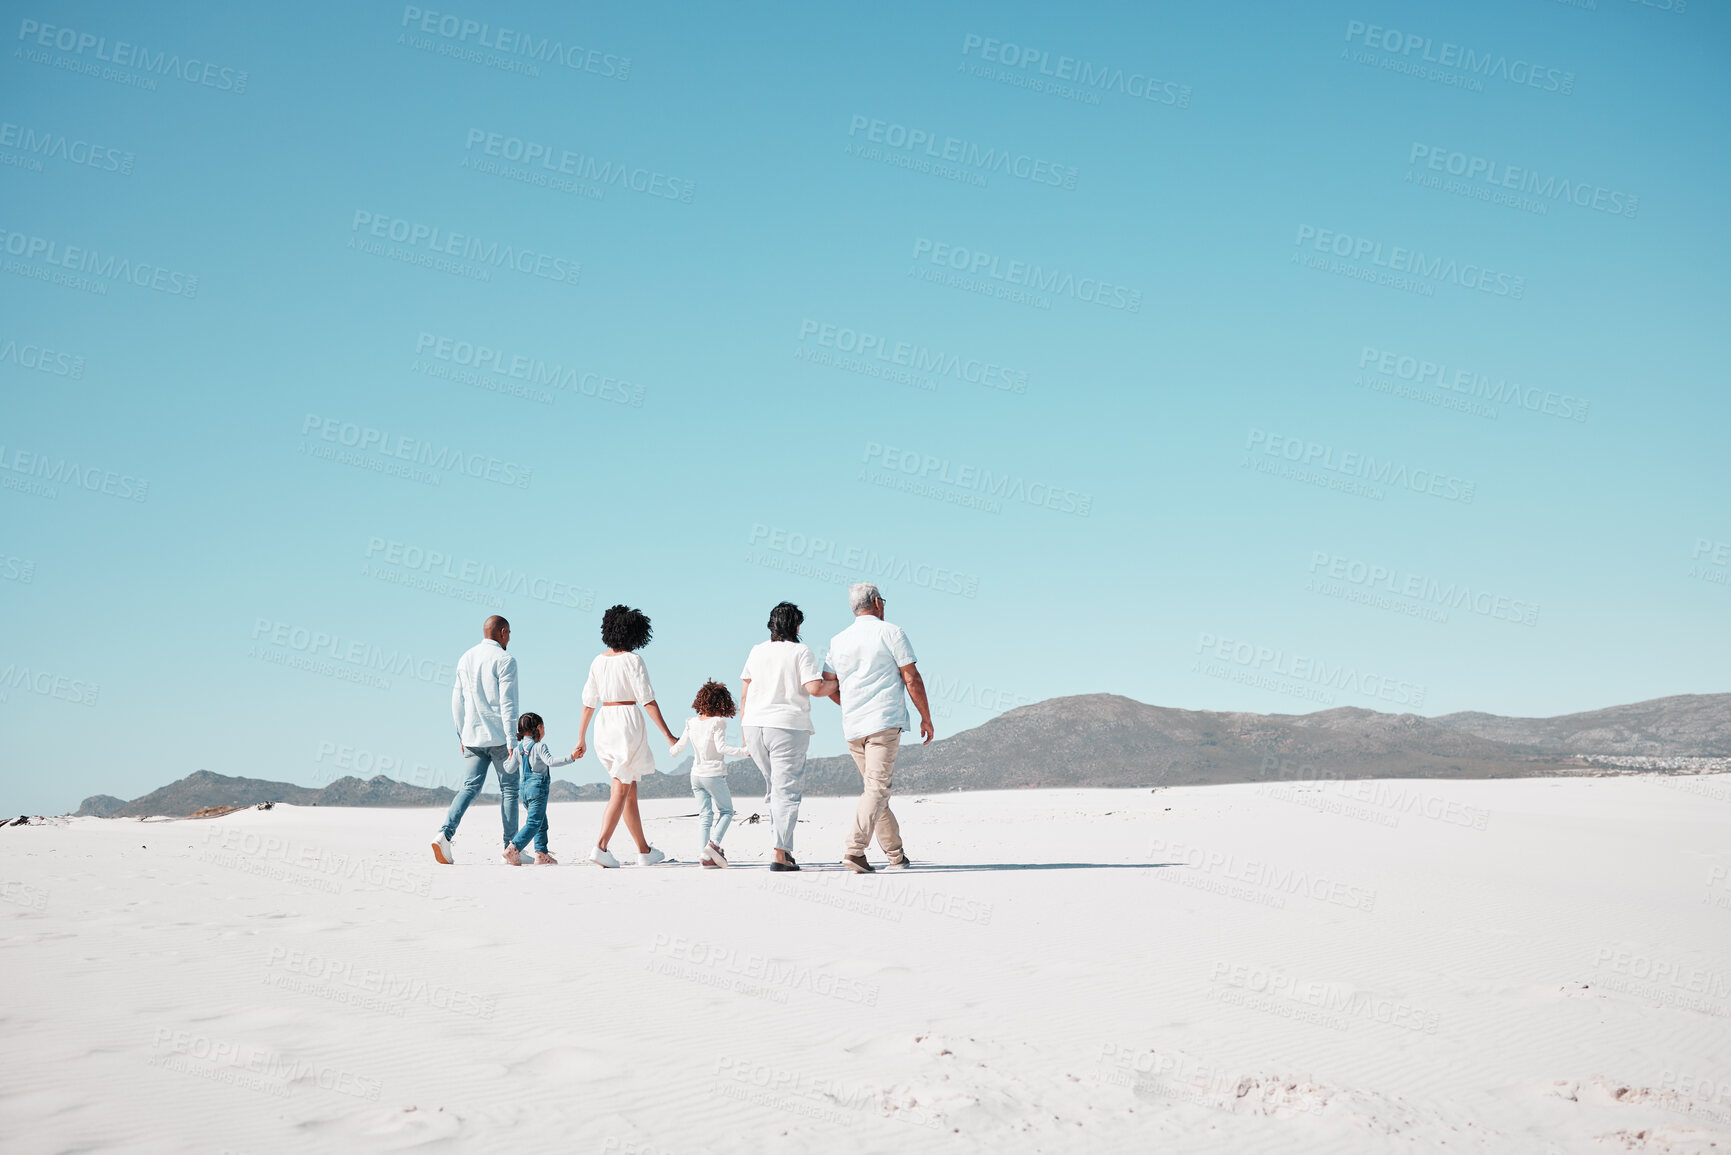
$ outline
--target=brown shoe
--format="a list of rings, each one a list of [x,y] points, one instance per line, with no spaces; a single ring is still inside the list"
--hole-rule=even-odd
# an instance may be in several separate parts
[[[535,861],[535,865],[552,865],[557,864],[557,860],[549,853],[545,852],[536,852]]]
[[[518,849],[512,844],[506,844],[502,852],[502,856],[505,862],[514,866],[521,864],[521,855]]]
[[[868,861],[863,853],[862,854],[845,856],[841,861],[857,874],[874,873],[875,869]]]

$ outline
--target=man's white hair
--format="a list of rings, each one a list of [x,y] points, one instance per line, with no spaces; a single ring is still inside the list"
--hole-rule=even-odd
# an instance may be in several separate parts
[[[870,610],[874,602],[882,597],[876,584],[865,582],[852,584],[849,589],[849,600],[851,609],[856,615]]]

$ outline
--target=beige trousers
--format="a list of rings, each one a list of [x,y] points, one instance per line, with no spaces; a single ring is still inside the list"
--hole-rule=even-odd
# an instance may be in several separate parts
[[[894,764],[899,750],[901,730],[888,729],[848,742],[848,748],[862,777],[863,788],[846,848],[847,855],[863,855],[875,835],[880,848],[893,859],[901,856],[902,844],[898,823],[889,805]]]

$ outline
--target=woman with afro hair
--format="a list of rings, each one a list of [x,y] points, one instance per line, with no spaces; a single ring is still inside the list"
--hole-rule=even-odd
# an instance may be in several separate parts
[[[585,753],[589,722],[595,716],[595,750],[611,779],[611,794],[596,847],[588,857],[597,865],[612,868],[621,864],[606,848],[622,816],[637,846],[639,865],[650,866],[666,860],[664,852],[651,846],[644,836],[638,804],[638,780],[655,769],[642,714],[646,711],[671,745],[675,740],[656,702],[646,666],[636,652],[648,644],[652,635],[650,619],[638,610],[616,604],[603,613],[602,639],[607,649],[593,660],[582,694],[583,707],[578,742],[571,756],[579,760]]]

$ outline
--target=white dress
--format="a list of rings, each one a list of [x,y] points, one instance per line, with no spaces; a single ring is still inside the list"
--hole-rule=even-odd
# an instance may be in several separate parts
[[[595,753],[610,776],[627,785],[654,771],[654,759],[647,740],[647,732],[640,706],[656,699],[644,662],[634,653],[611,654],[604,652],[593,660],[582,694],[583,705],[597,710],[595,722]],[[609,706],[605,702],[627,702],[633,705]]]

